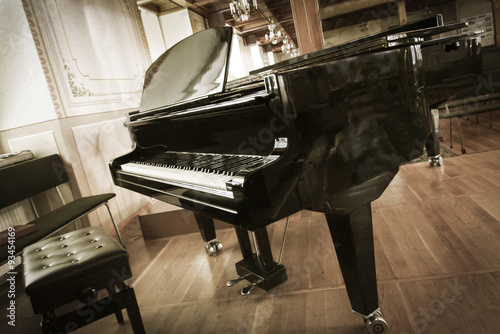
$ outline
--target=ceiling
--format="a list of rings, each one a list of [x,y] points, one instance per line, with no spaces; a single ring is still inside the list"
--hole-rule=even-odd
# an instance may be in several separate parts
[[[187,8],[206,18],[216,18],[223,19],[225,23],[233,27],[239,35],[246,39],[249,44],[256,43],[265,47],[272,48],[273,52],[281,52],[281,43],[274,45],[266,40],[265,34],[269,33],[268,24],[272,20],[282,32],[286,36],[298,47],[290,0],[257,0],[257,9],[254,9],[253,0],[249,0],[252,4],[252,12],[247,22],[237,22],[232,16],[229,9],[230,0],[137,0],[138,6],[149,10],[161,15]],[[397,10],[395,6],[396,1],[390,0],[317,0],[319,5],[323,31],[327,31],[365,22],[374,19],[374,13],[379,13],[381,17],[385,18],[390,15],[397,15]],[[456,0],[405,0],[407,12],[454,2]]]

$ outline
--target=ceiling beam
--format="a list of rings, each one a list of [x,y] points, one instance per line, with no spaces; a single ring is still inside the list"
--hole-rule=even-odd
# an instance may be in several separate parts
[[[398,13],[399,21],[400,25],[403,25],[407,23],[408,22],[407,18],[407,14],[406,9],[405,0],[398,0]]]
[[[351,13],[357,11],[362,10],[384,4],[394,2],[394,0],[358,0],[354,1],[348,1],[325,7],[320,10],[320,16],[322,20],[328,19],[329,18]]]
[[[213,3],[215,1],[213,0],[203,0],[205,1],[199,0],[190,0],[192,1],[187,1],[191,3],[191,5],[203,6],[209,4]]]
[[[184,0],[167,0],[173,5],[177,5],[175,6],[186,8],[190,3]],[[158,1],[154,0],[138,0],[137,3],[138,6],[144,6]]]
[[[244,32],[245,33],[249,33],[254,31],[263,30],[261,29],[266,29],[268,28],[268,24],[264,25],[260,25],[254,28],[245,29]],[[286,23],[293,22],[293,19],[289,19],[287,20],[274,23],[278,25],[280,25]]]

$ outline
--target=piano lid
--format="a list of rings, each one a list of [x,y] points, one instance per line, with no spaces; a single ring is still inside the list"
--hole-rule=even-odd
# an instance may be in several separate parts
[[[219,93],[224,90],[227,77],[229,59],[232,36],[232,28],[226,27],[220,27],[201,31],[181,41],[162,54],[146,71],[140,108],[141,112],[162,108],[173,104],[206,96],[212,94]]]

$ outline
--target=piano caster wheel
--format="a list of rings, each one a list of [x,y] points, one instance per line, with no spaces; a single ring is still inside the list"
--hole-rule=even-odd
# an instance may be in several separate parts
[[[205,246],[206,253],[210,256],[214,256],[222,252],[223,247],[221,243],[219,241],[215,240],[207,243]]]
[[[430,166],[436,166],[434,165],[441,166],[442,166],[444,162],[444,161],[442,156],[434,157],[428,159]]]
[[[383,317],[380,311],[376,311],[373,315],[366,319],[365,320],[365,324],[370,334],[373,334],[386,333],[388,326],[386,321]]]

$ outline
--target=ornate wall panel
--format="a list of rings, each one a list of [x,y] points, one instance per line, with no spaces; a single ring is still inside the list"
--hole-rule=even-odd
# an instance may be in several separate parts
[[[140,103],[144,73],[150,62],[144,41],[144,33],[139,13],[134,0],[23,0],[23,3],[56,110],[59,118],[71,116],[125,109],[137,108]]]

